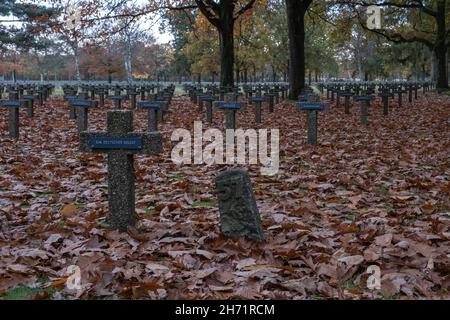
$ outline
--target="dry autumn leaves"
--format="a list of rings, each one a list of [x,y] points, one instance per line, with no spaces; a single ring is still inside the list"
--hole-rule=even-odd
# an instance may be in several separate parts
[[[44,107],[36,108],[34,119],[21,114],[21,136],[16,142],[7,138],[7,110],[0,109],[0,294],[5,298],[20,295],[33,299],[111,298],[152,299],[227,299],[231,298],[268,299],[385,299],[450,298],[450,98],[429,93],[399,108],[395,101],[390,116],[383,117],[380,100],[372,105],[367,127],[360,126],[357,106],[352,104],[352,115],[345,115],[342,107],[321,113],[319,119],[319,146],[307,147],[305,115],[287,102],[276,106],[276,117],[269,117],[264,107],[263,124],[255,125],[253,106],[237,114],[237,125],[243,128],[280,128],[280,172],[271,178],[259,175],[259,166],[248,166],[264,227],[266,242],[259,244],[245,240],[234,241],[220,235],[218,210],[213,189],[214,176],[226,166],[176,166],[170,159],[170,134],[176,128],[193,129],[194,121],[205,118],[185,97],[176,97],[160,129],[164,137],[164,153],[158,157],[136,156],[136,203],[138,218],[137,228],[121,233],[106,228],[107,202],[106,164],[104,155],[78,152],[78,139],[75,120],[69,120],[68,105],[59,98],[51,98]],[[81,271],[81,290],[69,290],[66,285],[69,265],[77,265]],[[89,117],[89,129],[103,130],[106,126],[106,110],[93,109]],[[373,264],[381,269],[381,290],[367,289],[367,270]],[[135,114],[135,130],[146,131],[146,112],[138,110]],[[219,111],[212,125],[204,124],[204,129],[223,126],[223,114]]]

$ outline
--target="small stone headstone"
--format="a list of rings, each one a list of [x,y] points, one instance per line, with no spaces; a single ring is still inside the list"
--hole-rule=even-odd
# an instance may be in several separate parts
[[[218,198],[222,233],[228,236],[239,238],[243,237],[259,241],[263,241],[264,237],[262,225],[259,212],[256,203],[251,185],[251,181],[247,172],[241,169],[228,169],[217,176],[215,181]]]

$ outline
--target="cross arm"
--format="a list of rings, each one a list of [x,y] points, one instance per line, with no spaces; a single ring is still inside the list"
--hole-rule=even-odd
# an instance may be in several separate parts
[[[78,107],[87,108],[96,107],[98,106],[98,102],[97,101],[89,100],[84,100],[72,99],[74,100],[69,100],[69,103],[71,107]]]
[[[12,101],[10,100],[6,100],[4,101],[0,101],[0,107],[21,107],[25,105],[26,101],[24,100],[16,100]]]
[[[120,151],[129,154],[138,154],[140,153],[148,155],[156,155],[163,152],[163,145],[162,136],[159,132],[139,133],[130,133],[119,136],[111,135],[104,132],[82,132],[79,136],[79,150],[83,152],[106,153],[114,151]]]

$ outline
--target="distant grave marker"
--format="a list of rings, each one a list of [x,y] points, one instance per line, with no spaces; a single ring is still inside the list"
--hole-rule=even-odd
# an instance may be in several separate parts
[[[387,116],[389,112],[389,98],[393,97],[394,96],[392,93],[388,92],[381,92],[380,94],[379,92],[379,97],[383,98],[382,99],[383,107],[383,115]]]
[[[240,110],[241,109],[243,105],[242,103],[234,102],[216,102],[216,107],[220,109],[226,110],[226,129],[233,129],[233,131],[236,127],[236,111]]]
[[[158,113],[162,112],[161,108],[163,103],[161,102],[155,102],[143,101],[138,103],[138,107],[142,109],[148,110],[148,131],[150,132],[154,132],[158,131]]]
[[[71,99],[73,100],[69,100],[69,102],[70,106],[76,110],[77,120],[77,129],[78,133],[80,133],[87,130],[88,128],[88,114],[89,108],[93,108],[98,106],[98,102],[89,100]]]
[[[203,98],[203,102],[204,100],[207,104],[206,105],[206,122],[211,123],[213,122],[213,102],[217,100],[217,97],[211,96],[206,96],[204,97]]]
[[[254,105],[255,103],[255,122],[259,124],[262,122],[261,117],[262,104],[264,101],[265,100],[264,97],[253,97],[249,99]]]
[[[355,95],[354,100],[359,102],[360,104],[360,121],[362,125],[366,125],[368,121],[368,110],[371,102],[373,98],[374,97],[369,95],[367,96],[356,96]]]
[[[354,96],[353,95],[353,93],[349,92],[342,92],[340,95],[344,97],[344,106],[345,114],[350,114],[350,97]]]
[[[329,108],[328,104],[316,102],[304,102],[296,105],[299,109],[307,112],[307,120],[308,136],[307,140],[309,145],[317,145],[318,117],[318,111],[323,111]]]

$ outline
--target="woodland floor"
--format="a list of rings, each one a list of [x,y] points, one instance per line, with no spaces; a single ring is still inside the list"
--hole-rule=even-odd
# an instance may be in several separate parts
[[[14,141],[7,138],[7,109],[0,109],[0,294],[4,298],[62,299],[79,297],[85,299],[113,298],[130,299],[387,299],[450,298],[450,98],[430,93],[409,104],[406,99],[401,109],[392,101],[392,113],[384,118],[379,100],[371,108],[367,128],[360,125],[357,105],[352,105],[352,115],[345,115],[341,106],[319,114],[319,147],[307,147],[305,114],[289,104],[279,104],[274,115],[263,112],[263,124],[255,127],[253,106],[238,114],[238,126],[244,128],[280,128],[280,172],[272,178],[260,176],[259,166],[248,166],[265,231],[266,242],[259,244],[245,240],[234,241],[220,235],[218,210],[213,192],[214,176],[226,166],[177,166],[169,159],[173,145],[169,138],[174,128],[193,129],[193,122],[204,118],[185,97],[176,97],[161,128],[165,141],[165,152],[160,156],[135,156],[138,227],[123,234],[106,229],[107,201],[106,166],[105,156],[89,153],[79,154],[75,120],[70,120],[67,104],[58,99],[50,99],[44,108],[36,108],[34,119],[28,119],[25,109],[21,111],[20,140]],[[69,265],[79,265],[84,289],[78,292],[65,289],[66,270]],[[370,265],[381,266],[381,290],[369,290],[366,285]],[[89,129],[105,130],[106,110],[92,110],[89,115]],[[135,130],[146,130],[146,111],[135,111]],[[217,113],[213,127],[222,128],[223,114]]]

